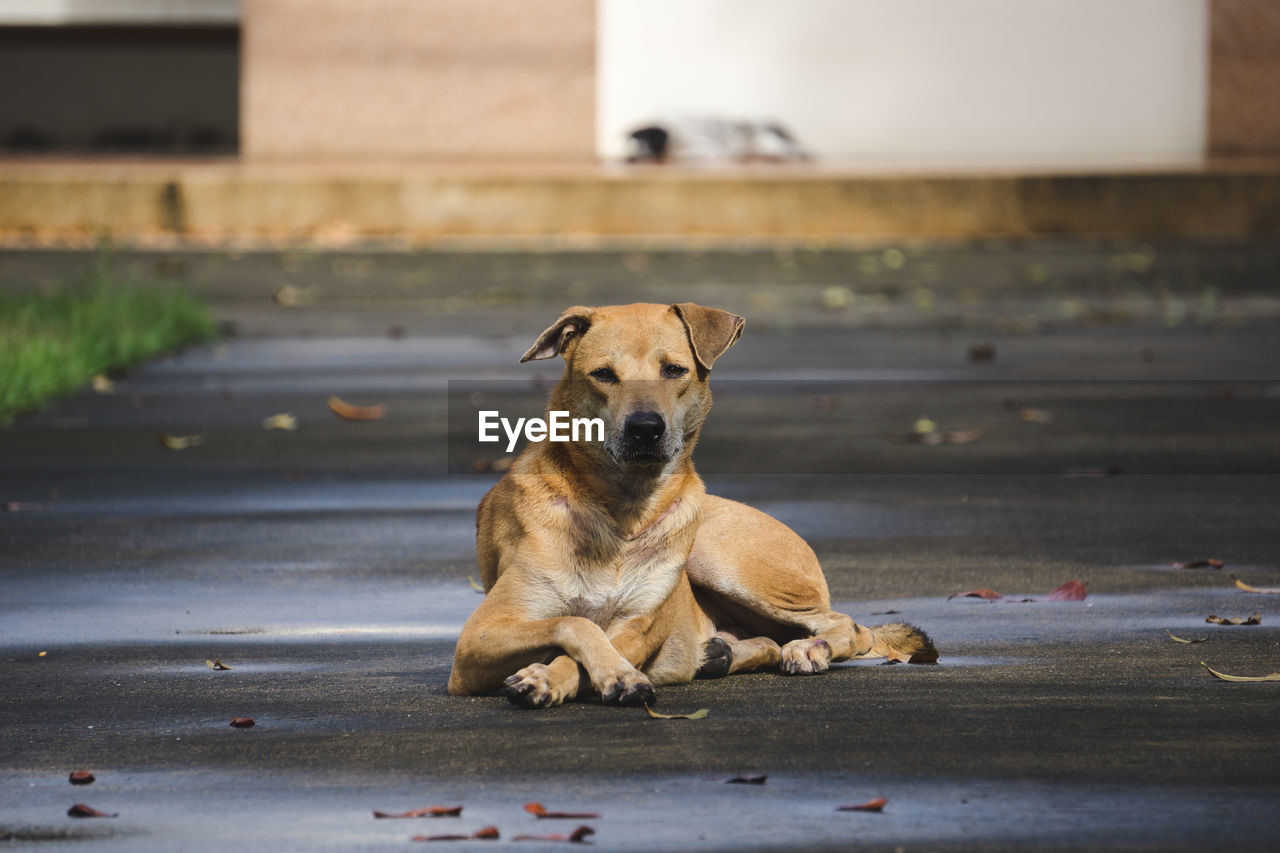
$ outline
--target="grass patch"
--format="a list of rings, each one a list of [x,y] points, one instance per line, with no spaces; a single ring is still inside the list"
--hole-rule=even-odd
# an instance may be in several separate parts
[[[86,275],[83,281],[52,294],[0,294],[0,421],[9,421],[18,413],[35,408],[54,397],[75,391],[98,374],[120,370],[184,345],[216,336],[216,325],[203,305],[174,284],[121,280],[111,270],[109,259],[104,255]]]

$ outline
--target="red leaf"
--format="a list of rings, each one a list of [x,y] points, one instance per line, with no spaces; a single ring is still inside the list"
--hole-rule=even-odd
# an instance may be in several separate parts
[[[1063,584],[1051,592],[1045,597],[1044,601],[1079,601],[1084,600],[1087,596],[1087,584],[1073,580]]]
[[[69,778],[69,782],[74,785],[85,785],[93,783],[96,777],[90,771],[77,770],[70,773]]]
[[[578,827],[574,832],[567,836],[559,834],[537,835],[530,835],[524,834],[516,836],[511,840],[516,841],[562,842],[583,843],[587,837],[595,834],[594,828],[584,825]]]
[[[548,812],[542,804],[534,802],[530,802],[524,806],[524,810],[534,815],[540,819],[599,819],[600,815],[595,813]]]
[[[440,817],[456,817],[461,815],[462,807],[429,806],[401,813],[388,813],[376,810],[373,811],[373,817],[378,818],[404,819],[409,818]]]
[[[882,812],[889,799],[883,797],[879,797],[857,805],[844,805],[837,807],[836,811]]]
[[[255,725],[254,719],[249,717],[237,717],[232,719],[229,724],[231,727],[242,728],[247,728]]]
[[[498,840],[500,836],[497,827],[490,826],[481,829],[470,835],[454,834],[432,835],[414,835],[411,840],[417,842],[484,840]]]
[[[747,775],[737,776],[724,780],[728,784],[764,785],[767,779],[767,775],[763,774],[757,775]]]
[[[1224,567],[1226,563],[1222,560],[1213,558],[1205,558],[1184,562],[1175,562],[1170,565],[1174,568],[1187,569],[1207,568],[1220,569]]]
[[[948,600],[958,597],[973,597],[991,600],[1002,598],[1003,596],[995,590],[984,588],[980,588],[965,592],[953,594],[948,596]]]
[[[74,804],[67,812],[68,816],[79,818],[113,818],[118,816],[117,814],[102,812],[84,804]]]

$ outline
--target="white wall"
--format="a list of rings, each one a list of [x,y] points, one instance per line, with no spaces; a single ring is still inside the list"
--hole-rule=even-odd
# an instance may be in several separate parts
[[[1044,158],[1066,161],[1113,157],[1136,161],[1200,156],[1205,141],[1208,55],[1208,0],[599,0],[597,145],[602,157],[621,156],[626,129],[665,114],[781,118],[814,153],[830,158]]]

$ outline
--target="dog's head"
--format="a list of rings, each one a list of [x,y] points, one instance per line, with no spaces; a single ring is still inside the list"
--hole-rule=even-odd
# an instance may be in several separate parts
[[[570,412],[572,417],[603,418],[605,425],[605,439],[602,450],[617,466],[664,466],[691,451],[711,403],[707,377],[716,359],[741,337],[744,319],[725,311],[686,302],[672,305],[642,304],[593,308],[570,307],[541,335],[520,361],[564,356],[567,369],[551,396],[551,408]]]

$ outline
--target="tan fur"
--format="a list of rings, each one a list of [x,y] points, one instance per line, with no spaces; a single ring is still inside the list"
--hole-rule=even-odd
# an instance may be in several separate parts
[[[566,370],[551,395],[549,408],[606,420],[606,442],[532,443],[481,502],[477,515],[477,550],[486,598],[467,621],[458,642],[448,688],[454,694],[490,693],[503,688],[515,703],[546,708],[594,690],[609,704],[635,704],[653,700],[653,685],[691,681],[724,644],[731,655],[730,672],[775,665],[790,673],[820,673],[834,661],[860,656],[937,657],[925,635],[905,624],[868,629],[831,610],[825,579],[811,549],[787,526],[743,504],[706,495],[690,456],[711,403],[707,379],[714,362],[741,334],[743,319],[724,311],[686,304],[570,308],[538,338],[522,360],[564,356]],[[658,414],[667,427],[659,439],[636,440],[631,417]]]

